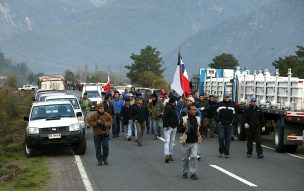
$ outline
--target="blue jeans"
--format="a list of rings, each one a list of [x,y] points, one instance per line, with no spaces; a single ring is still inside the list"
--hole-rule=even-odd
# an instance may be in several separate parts
[[[109,152],[109,144],[108,139],[109,141],[109,136],[107,135],[98,135],[94,136],[94,142],[96,154],[96,158],[98,162],[107,161],[107,159]],[[101,152],[101,145],[102,147],[103,152]]]
[[[224,153],[225,155],[229,155],[230,143],[232,127],[233,126],[229,125],[218,124],[218,129],[219,145],[219,153]]]

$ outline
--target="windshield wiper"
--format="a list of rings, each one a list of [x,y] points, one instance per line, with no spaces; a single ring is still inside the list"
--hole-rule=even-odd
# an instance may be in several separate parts
[[[52,116],[54,117],[49,117],[45,119],[47,120],[57,120],[61,118],[61,116]]]
[[[32,117],[31,120],[46,119],[45,118],[47,117]]]

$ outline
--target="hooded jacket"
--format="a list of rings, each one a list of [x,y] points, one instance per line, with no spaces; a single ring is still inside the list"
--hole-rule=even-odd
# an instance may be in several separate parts
[[[99,113],[98,111],[91,115],[88,121],[89,123],[93,128],[93,134],[94,136],[99,135],[109,135],[109,129],[111,128],[112,124],[112,118],[107,112]],[[99,118],[103,123],[103,125],[99,125],[97,122]]]

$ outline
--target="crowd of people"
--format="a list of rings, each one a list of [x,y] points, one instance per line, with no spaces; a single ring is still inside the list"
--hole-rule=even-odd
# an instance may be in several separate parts
[[[233,124],[238,109],[227,93],[221,102],[216,96],[203,94],[198,96],[194,92],[190,97],[186,98],[178,96],[172,91],[165,91],[163,88],[159,93],[145,94],[139,90],[132,89],[127,89],[121,94],[113,88],[110,93],[105,95],[103,102],[97,105],[97,111],[90,116],[87,115],[90,108],[90,102],[85,96],[79,101],[86,117],[87,126],[93,128],[94,142],[98,165],[108,165],[109,139],[113,139],[122,136],[128,141],[134,140],[139,147],[143,146],[143,141],[142,137],[147,130],[147,134],[154,134],[153,138],[157,140],[164,136],[164,161],[167,163],[174,160],[174,148],[177,132],[181,135],[179,140],[182,145],[183,161],[183,172],[182,177],[187,178],[189,174],[192,180],[197,180],[198,161],[201,157],[200,143],[203,137],[213,138],[217,135],[219,143],[219,158],[229,158],[230,142],[234,136]],[[257,155],[259,159],[263,158],[263,151],[261,147],[261,129],[264,125],[264,118],[262,113],[256,104],[256,99],[252,97],[250,106],[245,110],[244,117],[244,125],[247,131],[247,156],[249,159],[252,155],[252,141],[256,142]]]

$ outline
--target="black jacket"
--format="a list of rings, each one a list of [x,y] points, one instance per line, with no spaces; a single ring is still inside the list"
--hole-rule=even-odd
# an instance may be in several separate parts
[[[138,104],[134,104],[131,108],[131,118],[134,122],[136,120],[141,123],[145,121],[147,121],[148,117],[149,117],[149,113],[147,107],[143,105],[141,106],[136,105]]]
[[[129,105],[124,105],[121,112],[123,118],[122,121],[123,124],[128,124],[130,119],[131,119],[131,107],[133,106]]]
[[[208,100],[207,105],[206,103],[205,113],[205,117],[210,118],[215,118],[217,115],[218,104],[217,102]]]
[[[217,114],[218,112],[217,121],[219,122],[223,124],[223,125],[227,125],[232,124],[233,118],[234,120],[235,110],[235,103],[233,101],[225,102],[227,101],[223,101],[218,104]]]
[[[169,127],[176,128],[178,126],[179,122],[177,113],[176,108],[172,103],[167,103],[164,110],[163,119],[163,126],[165,127]]]
[[[198,142],[198,138],[197,134],[198,130],[198,124],[196,116],[188,115],[188,127],[186,128],[182,126],[182,130],[180,132],[182,133],[186,131],[187,137],[186,143],[194,143]],[[182,117],[181,124],[183,124],[184,117],[183,119]]]
[[[108,103],[105,101],[102,102],[105,112],[106,112],[112,116],[112,118],[115,114],[115,112],[114,107],[112,102],[111,101],[108,106]]]
[[[245,123],[249,124],[250,128],[254,129],[255,128],[260,128],[264,126],[265,126],[265,122],[264,115],[259,107],[253,107],[251,104],[245,111],[243,115],[243,120],[245,125]]]

